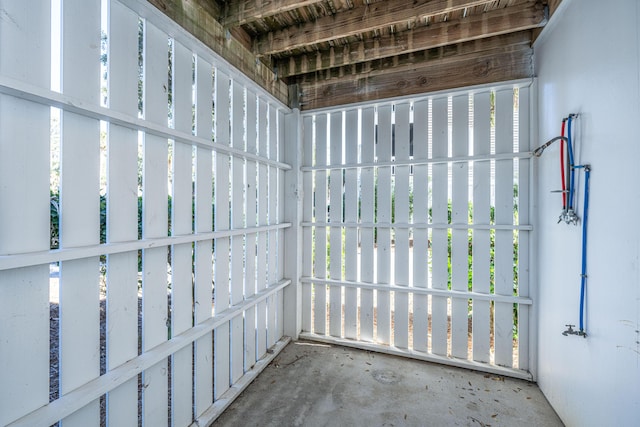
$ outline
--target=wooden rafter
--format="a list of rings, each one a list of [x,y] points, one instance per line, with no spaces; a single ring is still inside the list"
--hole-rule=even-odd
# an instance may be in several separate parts
[[[227,28],[244,25],[262,19],[303,7],[309,6],[324,1],[322,0],[244,0],[238,1],[227,2],[223,18],[221,20],[221,24]]]
[[[220,55],[228,62],[268,91],[283,103],[288,102],[288,88],[284,82],[277,79],[273,71],[259,61],[243,44],[237,37],[230,37],[213,14],[217,10],[209,4],[209,0],[147,0],[152,4],[194,36],[201,40],[207,46]]]
[[[382,66],[377,69],[364,70],[360,73],[336,78],[303,80],[298,84],[301,91],[301,104],[303,109],[312,109],[357,102],[361,102],[476,85],[531,77],[533,73],[532,56],[533,52],[530,46],[525,44],[502,47],[490,50],[458,55],[386,68]]]
[[[477,6],[491,2],[491,0],[414,0],[408,8],[407,2],[402,0],[390,0],[382,2],[378,2],[345,11],[333,16],[328,16],[293,27],[260,36],[255,41],[254,50],[258,56],[268,55],[292,50],[311,44],[315,44],[346,37],[409,21],[413,21],[453,11]]]
[[[543,4],[539,1],[526,3],[513,7],[494,10],[478,15],[472,15],[454,22],[445,22],[417,28],[402,33],[390,35],[371,40],[364,40],[354,45],[333,48],[328,51],[321,51],[314,55],[306,55],[279,60],[276,64],[279,77],[283,78],[304,73],[310,73],[335,67],[351,65],[442,46],[526,30],[543,26],[546,22]]]

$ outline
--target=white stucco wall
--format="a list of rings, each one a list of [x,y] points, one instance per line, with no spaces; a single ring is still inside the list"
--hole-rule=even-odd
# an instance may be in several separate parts
[[[560,189],[559,160],[559,144],[552,145],[535,163],[538,213],[536,226],[538,295],[536,302],[539,318],[537,379],[543,391],[567,426],[621,426],[640,425],[640,188],[640,4],[638,0],[565,0],[534,46],[536,74],[538,78],[538,121],[536,146],[560,134],[561,119],[571,113],[581,114],[576,123],[577,162],[592,164],[589,222],[587,314],[586,318],[587,338],[561,335],[567,323],[578,325],[580,276],[581,227],[556,223],[561,209],[561,195],[550,191]],[[584,176],[578,172],[578,203],[580,217],[582,212]]]

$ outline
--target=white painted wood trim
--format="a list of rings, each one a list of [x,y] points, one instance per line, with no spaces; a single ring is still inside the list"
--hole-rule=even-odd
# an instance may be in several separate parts
[[[291,227],[291,223],[276,224],[229,230],[224,230],[190,234],[182,236],[173,236],[157,238],[150,238],[125,242],[111,243],[38,252],[0,256],[0,271],[16,268],[46,264],[54,262],[85,258],[102,255],[107,255],[165,246],[177,245],[185,243],[205,241],[215,239],[267,231],[285,229]]]
[[[305,165],[300,169],[304,172],[308,172],[316,170],[355,169],[354,168],[376,167],[380,168],[402,166],[412,166],[457,163],[480,162],[495,160],[504,160],[520,158],[532,158],[534,154],[530,151],[523,151],[521,152],[492,154],[473,156],[463,156],[441,157],[413,161],[409,160],[379,161],[358,163],[333,164],[326,166],[311,166]]]
[[[161,125],[107,108],[90,104],[77,98],[48,90],[4,76],[0,76],[0,93],[27,100],[44,105],[58,108],[64,111],[73,112],[86,117],[102,120],[128,128],[145,132],[148,135],[154,135],[163,138],[172,139],[177,142],[189,144],[237,157],[255,161],[284,170],[289,170],[291,166],[275,160],[269,159],[262,155],[252,154],[228,145],[228,141],[219,142],[213,142],[207,139]]]
[[[511,296],[491,294],[486,294],[475,292],[465,292],[442,289],[438,289],[422,287],[417,287],[415,283],[413,287],[398,286],[391,284],[380,284],[324,279],[313,277],[303,277],[299,280],[304,283],[310,283],[360,288],[365,289],[391,291],[403,293],[410,293],[418,295],[431,295],[455,298],[471,299],[483,301],[491,301],[529,305],[533,305],[533,301],[530,297]]]
[[[282,280],[235,306],[231,306],[226,310],[161,344],[126,362],[118,367],[64,395],[58,399],[34,411],[11,423],[6,427],[27,427],[37,425],[51,425],[76,411],[105,393],[123,384],[145,370],[155,365],[218,327],[243,314],[248,308],[256,305],[290,285],[291,280]]]
[[[355,348],[414,359],[478,371],[532,381],[532,377],[529,372],[476,362],[469,360],[440,356],[430,353],[417,351],[409,349],[400,349],[395,347],[364,342],[318,335],[310,333],[302,333],[299,338],[320,342]]]

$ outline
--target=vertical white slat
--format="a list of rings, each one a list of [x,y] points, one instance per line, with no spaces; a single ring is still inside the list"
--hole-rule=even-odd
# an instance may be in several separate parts
[[[48,107],[0,94],[0,183],[0,255],[49,250],[49,165],[50,111]],[[42,265],[0,272],[0,363],[12,369],[0,369],[0,425],[4,425],[47,403],[49,395],[49,265]],[[49,0],[28,2],[2,2],[3,16],[11,17],[16,26],[4,20],[0,26],[0,74],[46,88],[50,85],[51,8]]]
[[[313,219],[313,185],[314,173],[310,171],[303,172],[303,222],[311,222]],[[312,277],[313,260],[312,258],[313,246],[313,227],[303,227],[302,275],[306,277]],[[303,166],[312,166],[313,152],[313,116],[305,116],[303,120]],[[312,310],[312,285],[309,283],[302,283],[302,305],[301,309],[302,325],[302,331],[307,332],[311,332]]]
[[[343,184],[342,169],[331,169],[329,179],[330,192],[329,197],[330,202],[329,209],[330,223],[340,223],[342,220],[342,188]],[[330,114],[330,165],[334,166],[342,164],[343,139],[342,130],[342,111],[338,111]],[[329,256],[330,276],[331,279],[342,280],[342,226],[332,226],[330,229],[330,252]],[[329,322],[330,334],[338,337],[342,335],[342,287],[338,286],[329,286],[330,300],[329,304],[330,310],[330,318]]]
[[[395,160],[404,162],[410,160],[410,106],[408,102],[395,105]],[[409,287],[409,228],[401,227],[395,229],[394,280],[396,286]],[[410,166],[395,166],[395,215],[394,222],[404,224],[409,223],[409,184]],[[394,296],[394,346],[401,348],[408,348],[409,314],[408,293],[402,292],[396,292]]]
[[[173,246],[171,253],[171,337],[177,336],[192,327],[193,287],[193,266],[192,261],[193,251],[192,242]],[[174,141],[172,165],[173,169],[172,214],[171,226],[172,236],[188,235],[193,233],[193,147],[189,144]],[[193,54],[178,41],[174,41],[173,62],[173,116],[176,129],[189,134],[192,130],[192,90]],[[172,358],[171,402],[172,408],[171,412],[173,425],[188,425],[192,420],[192,346],[187,346],[174,354]]]
[[[49,250],[49,236],[49,174],[50,108],[5,95],[0,95],[0,200],[0,255]],[[0,362],[4,368],[0,372],[0,425],[4,425],[47,403],[49,394],[49,265],[0,271]],[[10,17],[14,24],[4,20],[0,26],[0,74],[20,80],[39,87],[50,88],[51,5],[48,0],[30,2],[2,1],[3,16]]]
[[[518,217],[519,225],[530,225],[529,203],[530,193],[530,165],[531,159],[520,159],[518,177]],[[530,267],[529,258],[530,231],[519,231],[518,238],[518,296],[529,296],[529,271]],[[529,370],[529,321],[530,309],[529,305],[521,304],[518,308],[518,369]],[[519,151],[529,151],[530,147],[529,129],[530,125],[530,87],[524,87],[519,89],[518,111]]]
[[[216,238],[215,245],[214,307],[216,316],[228,309],[230,302],[230,238]],[[214,399],[218,400],[230,385],[230,325],[228,321],[214,330]],[[229,155],[218,152],[216,154],[215,181],[215,230],[228,230],[230,225],[230,215],[229,208],[230,162]],[[229,145],[230,141],[229,125],[230,121],[230,77],[216,69],[215,82],[215,141],[221,144]]]
[[[165,237],[168,230],[167,184],[168,176],[168,143],[166,139],[147,134],[144,139],[143,156],[143,238]],[[143,352],[148,350],[167,340],[167,247],[158,247],[143,250],[143,302],[142,307],[143,319],[142,332]],[[146,119],[163,126],[167,125],[167,105],[168,63],[167,59],[168,45],[168,36],[147,21],[145,27],[144,64],[144,107]],[[143,425],[167,425],[168,407],[168,382],[166,361],[162,361],[145,371],[143,375]]]
[[[196,151],[195,218],[195,231],[199,233],[210,232],[213,228],[212,215],[213,169],[212,152],[208,148],[198,147]],[[202,323],[212,316],[212,285],[213,281],[212,258],[212,240],[206,240],[195,243],[195,288],[194,315],[196,324]],[[195,370],[194,374],[195,388],[195,417],[199,417],[209,407],[213,400],[212,333],[208,333],[195,342]],[[212,65],[198,56],[196,62],[196,135],[210,141],[212,136]]]
[[[0,188],[0,255],[49,250],[50,245],[49,236],[49,179],[50,111],[48,107],[0,94],[0,182],[4,183]],[[0,361],[12,369],[0,369],[0,425],[4,425],[47,403],[49,394],[49,265],[42,265],[0,272]],[[2,2],[3,14],[10,17],[16,25],[0,24],[0,74],[46,88],[50,86],[51,6],[48,0],[33,2]]]
[[[100,234],[99,187],[100,130],[99,121],[63,111],[61,119],[61,131],[60,248],[66,248],[98,244]],[[100,375],[100,368],[99,261],[98,257],[60,262],[60,323],[59,344],[60,394],[65,394]],[[98,46],[100,38],[100,3],[66,0],[62,3],[61,22],[62,48],[62,90],[65,94],[85,101],[90,105],[99,105],[99,67],[94,46]],[[97,400],[61,421],[64,426],[99,426],[99,404]]]
[[[389,225],[383,225],[377,228],[377,249],[376,253],[377,269],[377,282],[382,285],[389,284],[391,277],[391,248],[390,243],[391,235]],[[377,198],[377,223],[387,224],[391,222],[391,167],[378,167]],[[377,159],[381,162],[387,162],[391,160],[392,143],[391,106],[386,105],[378,108]],[[377,291],[377,304],[376,321],[377,327],[376,341],[382,344],[390,344],[391,321],[390,316],[390,295],[388,291]]]
[[[448,169],[447,164],[437,163],[432,166],[432,220],[436,227],[432,232],[432,288],[440,290],[448,290],[448,231],[441,226],[448,223]],[[446,97],[433,100],[432,107],[432,157],[438,159],[446,158],[448,154],[448,101]],[[438,355],[447,356],[447,329],[448,325],[447,298],[440,296],[433,296],[431,309],[432,327],[432,352]]]
[[[277,168],[278,193],[277,202],[278,217],[277,218],[278,223],[285,222],[285,216],[284,169]],[[285,274],[284,270],[285,246],[285,229],[279,229],[277,236],[277,281],[283,279]],[[285,138],[284,135],[285,125],[284,120],[284,111],[280,109],[276,109],[277,126],[277,133],[278,143],[277,147],[278,161],[284,161]],[[280,339],[284,334],[284,296],[285,290],[278,291],[277,302],[277,339]]]
[[[474,293],[490,294],[490,230],[474,229],[472,239],[473,250],[472,255],[472,289]],[[488,363],[490,359],[490,302],[485,300],[472,300],[472,349],[474,361]],[[473,169],[473,207],[472,216],[474,225],[490,225],[490,161],[474,162]],[[490,155],[490,131],[491,119],[490,92],[474,93],[473,106],[474,156]]]
[[[451,232],[451,290],[468,293],[468,230],[464,228],[454,228]],[[469,169],[467,161],[452,164],[452,203],[451,224],[463,226],[468,226],[468,217],[469,199],[468,195],[469,183]],[[453,157],[469,156],[469,98],[467,93],[453,97],[452,140],[452,153]],[[451,302],[451,349],[453,357],[468,359],[468,300],[461,298],[453,298]]]
[[[513,232],[509,230],[495,230],[495,286],[494,290],[497,295],[513,296]],[[494,324],[495,364],[503,366],[511,367],[513,363],[513,304],[496,302],[494,306]],[[513,225],[513,161],[509,159],[496,161],[495,172],[495,220],[497,225]],[[496,91],[496,143],[496,154],[513,153],[513,88]]]
[[[345,171],[345,192],[344,196],[345,210],[345,222],[352,223],[357,222],[358,202],[358,169],[350,168]],[[345,117],[345,163],[350,164],[358,163],[358,109],[347,110]],[[357,281],[358,235],[358,229],[351,226],[345,230],[345,281]],[[345,291],[345,316],[344,320],[345,338],[352,339],[357,339],[357,289],[349,286]]]
[[[322,225],[315,228],[314,277],[321,279],[327,278],[326,265],[327,247],[326,230],[326,226]],[[320,169],[316,171],[315,194],[315,222],[323,223],[327,221],[327,172]],[[326,286],[323,284],[314,284],[314,332],[317,334],[326,334]],[[316,116],[316,145],[315,160],[317,166],[326,166],[327,162],[327,118],[326,114],[320,114]]]
[[[138,236],[138,164],[137,131],[109,123],[107,149],[107,243],[136,240]],[[107,370],[111,370],[138,355],[138,251],[107,255],[107,299],[106,330]],[[110,1],[108,10],[109,62],[109,104],[111,109],[132,116],[137,115],[138,109],[137,89],[138,75],[138,16],[117,1]],[[106,419],[108,425],[130,425],[137,422],[138,416],[137,378],[133,378],[107,394],[107,410]]]
[[[273,225],[278,223],[278,212],[277,199],[278,195],[277,172],[277,167],[270,166],[268,171],[269,175],[268,186],[268,213],[269,225]],[[268,234],[268,287],[273,285],[278,281],[277,260],[278,236],[278,230],[270,230]],[[279,338],[277,330],[277,311],[278,301],[275,295],[271,295],[267,300],[267,346],[272,347]],[[273,105],[269,105],[268,114],[268,157],[272,160],[277,160],[278,156],[277,123],[277,111]]]
[[[413,287],[420,288],[428,288],[429,261],[428,254],[429,246],[428,229],[415,228],[413,232]],[[427,164],[414,165],[414,202],[413,223],[419,225],[424,225],[428,223],[428,191],[429,169]],[[422,100],[414,103],[414,124],[413,157],[416,162],[427,160],[428,156],[428,100]],[[426,352],[428,348],[428,299],[427,295],[413,294],[413,349],[417,351]]]
[[[246,227],[253,227],[257,226],[257,165],[255,161],[247,160],[246,165]],[[257,238],[256,233],[247,233],[246,238],[245,277],[245,297],[249,298],[256,293],[256,250]],[[256,307],[252,306],[245,311],[245,341],[244,348],[245,371],[250,369],[255,365],[256,359]],[[257,154],[257,99],[255,94],[247,89],[246,100],[246,138],[247,152],[251,154]]]
[[[231,189],[232,193],[231,208],[231,224],[233,229],[244,229],[245,202],[244,197],[244,159],[233,156],[232,161],[232,176]],[[244,260],[245,252],[243,235],[238,235],[231,238],[231,305],[241,304],[244,298]],[[231,319],[231,384],[235,383],[243,374],[244,370],[244,320],[242,314]],[[234,81],[232,85],[232,116],[231,120],[232,132],[232,146],[237,149],[244,150],[245,143],[244,138],[244,88]]]
[[[373,107],[363,108],[361,114],[361,163],[374,163],[375,149],[375,112]],[[374,223],[374,197],[375,167],[363,167],[360,172],[361,190],[361,223]],[[360,231],[361,240],[360,245],[361,260],[360,269],[360,280],[364,283],[374,283],[374,229],[370,227],[363,227]],[[360,340],[369,342],[373,341],[374,306],[373,289],[362,289],[360,293]]]
[[[268,166],[261,162],[258,166],[258,224],[261,226],[268,224]],[[259,232],[257,242],[257,292],[261,291],[265,289],[268,283],[267,270],[268,257],[267,252],[268,232]],[[256,333],[257,359],[261,359],[266,354],[267,346],[266,341],[267,335],[266,312],[266,301],[262,300],[257,306],[257,310]],[[258,151],[261,157],[268,158],[268,142],[267,121],[268,107],[265,101],[260,99],[258,105]]]

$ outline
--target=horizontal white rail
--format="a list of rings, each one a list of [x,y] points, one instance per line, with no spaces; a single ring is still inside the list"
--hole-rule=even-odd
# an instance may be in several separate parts
[[[52,263],[53,262],[73,260],[127,252],[158,247],[182,244],[257,233],[273,230],[285,229],[291,227],[291,222],[278,224],[238,229],[214,231],[205,233],[196,233],[179,236],[174,236],[159,238],[150,238],[125,242],[111,243],[38,252],[0,256],[0,271],[11,269]]]
[[[430,295],[454,298],[463,299],[469,299],[522,304],[531,306],[533,302],[531,298],[522,296],[514,296],[491,294],[486,294],[474,292],[469,292],[421,287],[398,286],[390,284],[378,284],[330,279],[325,279],[313,277],[302,277],[300,282],[305,283],[322,284],[332,286],[344,286],[350,288],[355,288],[368,289],[382,291],[390,291],[408,294]]]
[[[439,356],[435,354],[383,345],[334,337],[304,332],[300,334],[300,338],[320,342],[339,345],[398,356],[399,356],[456,367],[475,370],[483,372],[531,381],[533,380],[532,375],[526,371],[498,366],[480,362],[452,357]]]
[[[261,163],[284,170],[291,170],[290,165],[255,154],[249,153],[219,142],[213,142],[206,139],[173,129],[142,119],[118,112],[111,109],[95,105],[91,105],[84,101],[73,97],[29,84],[4,76],[0,76],[0,93],[82,115],[88,117],[118,125],[135,130],[141,131],[164,138],[226,154],[236,157]]]
[[[490,224],[463,224],[419,223],[378,223],[364,222],[360,223],[356,222],[301,222],[302,227],[334,227],[357,228],[384,228],[407,229],[437,229],[480,230],[510,230],[529,231],[533,230],[533,225],[527,225]]]
[[[533,157],[532,152],[517,152],[515,153],[508,153],[488,155],[466,156],[460,156],[436,158],[421,160],[391,161],[382,161],[363,163],[356,163],[329,165],[309,166],[303,166],[301,169],[304,173],[316,170],[329,170],[380,167],[411,166],[456,163],[481,162],[495,160],[524,159]]]
[[[237,316],[241,315],[248,309],[275,294],[290,284],[292,280],[282,280],[236,305],[231,306],[226,310],[203,322],[193,327],[181,334],[132,359],[99,377],[83,385],[48,404],[11,423],[6,427],[47,426],[67,417],[108,392],[123,384],[145,370],[153,366]]]

